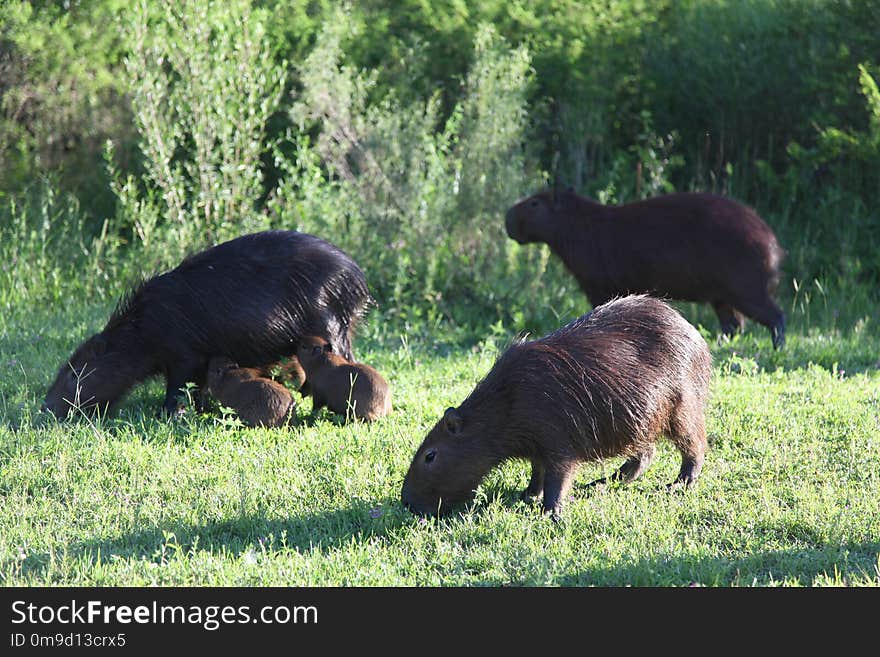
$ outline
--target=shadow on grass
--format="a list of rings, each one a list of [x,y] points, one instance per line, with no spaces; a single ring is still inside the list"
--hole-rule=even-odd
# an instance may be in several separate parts
[[[598,567],[560,578],[557,583],[562,586],[766,586],[784,582],[789,585],[812,586],[818,577],[827,577],[829,584],[842,586],[872,582],[879,585],[878,561],[880,542],[870,541],[865,543],[851,543],[785,550],[767,550],[737,558],[712,556],[672,555],[634,560],[606,568]]]
[[[388,499],[377,503],[356,502],[347,508],[318,512],[290,518],[272,518],[261,512],[195,525],[173,522],[106,537],[101,537],[69,545],[64,555],[43,553],[32,554],[20,562],[6,561],[0,564],[0,572],[15,572],[18,576],[42,579],[49,575],[53,562],[61,558],[76,559],[87,570],[116,558],[160,563],[175,556],[224,553],[239,557],[248,553],[259,553],[264,549],[274,552],[290,550],[301,552],[318,551],[323,554],[355,542],[361,543],[386,535],[401,526],[412,523],[412,517],[394,500]]]

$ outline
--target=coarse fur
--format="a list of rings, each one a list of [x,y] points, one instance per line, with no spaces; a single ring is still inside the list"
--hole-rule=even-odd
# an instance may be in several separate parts
[[[488,374],[458,407],[448,409],[416,451],[402,488],[402,503],[417,514],[442,513],[467,500],[490,470],[511,457],[532,461],[532,475],[524,498],[542,497],[545,512],[558,516],[579,463],[621,456],[627,459],[613,477],[627,482],[641,475],[654,457],[656,441],[665,434],[682,454],[682,466],[674,485],[691,485],[700,473],[707,447],[704,414],[711,372],[711,355],[700,333],[666,303],[644,294],[612,300],[539,340],[514,342],[498,359]]]
[[[662,298],[711,303],[718,317],[724,334],[731,335],[742,329],[745,315],[769,328],[775,348],[783,347],[785,335],[785,317],[773,298],[778,285],[784,252],[770,227],[749,207],[726,197],[702,193],[676,193],[615,206],[603,205],[570,191],[543,191],[514,204],[506,214],[507,235],[520,243],[545,243],[563,261],[595,308],[615,297],[641,292]]]
[[[295,421],[295,404],[292,394],[285,386],[271,379],[261,376],[262,372],[257,368],[243,368],[227,357],[221,356],[211,358],[208,365],[207,388],[210,394],[223,405],[233,409],[245,425],[252,427],[261,426],[275,428]]]
[[[182,388],[188,381],[203,387],[209,357],[222,353],[245,367],[265,367],[295,353],[300,336],[316,334],[327,338],[337,351],[351,358],[353,331],[372,300],[363,273],[355,261],[329,242],[303,232],[274,230],[246,235],[218,245],[191,256],[174,269],[143,282],[120,303],[102,331],[85,341],[62,366],[47,394],[43,407],[63,418],[74,408],[110,410],[134,385],[156,374],[166,378],[164,409],[169,414],[177,411]]]
[[[354,363],[333,352],[329,342],[317,336],[307,336],[301,340],[296,354],[305,371],[315,411],[326,405],[333,412],[367,421],[371,421],[390,414],[392,408],[391,392],[387,382],[376,369],[363,363]]]

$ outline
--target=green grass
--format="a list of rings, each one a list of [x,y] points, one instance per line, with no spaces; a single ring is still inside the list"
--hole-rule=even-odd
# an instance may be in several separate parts
[[[163,388],[158,380],[135,389],[115,418],[55,423],[36,411],[58,365],[85,334],[99,328],[110,306],[100,303],[7,315],[0,330],[0,581],[5,585],[635,585],[664,586],[879,585],[880,577],[880,344],[870,311],[850,329],[807,328],[796,313],[785,351],[773,353],[766,331],[754,329],[728,342],[707,333],[716,361],[707,420],[711,446],[701,480],[692,490],[667,494],[663,487],[677,473],[679,454],[664,440],[654,465],[642,479],[627,487],[587,489],[583,484],[617,466],[616,460],[583,467],[559,525],[516,498],[529,479],[526,464],[512,461],[488,476],[471,507],[443,520],[418,520],[399,505],[400,485],[415,448],[446,406],[458,404],[485,373],[513,331],[478,342],[439,331],[402,336],[374,314],[358,344],[359,356],[383,372],[394,388],[395,413],[371,425],[343,425],[325,411],[310,418],[310,401],[300,402],[301,424],[289,430],[243,429],[228,418],[190,415],[172,423],[155,417]],[[703,310],[684,304],[688,317],[714,327]]]

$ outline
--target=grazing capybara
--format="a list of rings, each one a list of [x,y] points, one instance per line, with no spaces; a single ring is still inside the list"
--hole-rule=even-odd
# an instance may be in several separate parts
[[[282,384],[262,376],[258,368],[242,368],[229,358],[221,356],[211,358],[208,365],[207,388],[211,395],[224,406],[231,408],[235,411],[244,424],[250,426],[279,427],[289,422],[294,418],[295,404],[293,397],[289,390]]]
[[[516,342],[499,357],[494,367],[457,408],[449,408],[417,449],[402,487],[402,503],[418,514],[441,514],[468,499],[490,469],[510,458],[531,460],[531,480],[522,496],[527,499],[543,496],[543,510],[557,518],[579,464],[619,456],[627,457],[612,479],[630,481],[642,475],[655,456],[655,442],[664,433],[682,454],[682,465],[673,486],[690,485],[699,475],[707,447],[704,412],[711,372],[711,355],[702,336],[669,305],[648,295],[634,295],[610,301],[540,340]]]
[[[354,363],[333,352],[331,344],[322,338],[315,336],[306,336],[300,342],[296,353],[305,372],[315,411],[326,406],[333,412],[363,420],[371,421],[389,414],[392,408],[391,392],[386,380],[371,366],[361,363]]]
[[[519,201],[506,212],[506,234],[521,244],[545,242],[572,273],[594,308],[615,297],[640,292],[664,298],[711,303],[719,319],[724,333],[730,335],[742,329],[745,315],[769,328],[775,349],[784,346],[785,316],[772,298],[778,284],[784,252],[770,227],[749,207],[723,196],[701,193],[677,193],[614,206],[605,206],[571,191],[546,191]]]
[[[242,236],[190,256],[172,270],[145,281],[128,295],[112,314],[104,329],[84,342],[61,367],[43,405],[57,416],[66,416],[73,407],[108,410],[134,385],[156,374],[166,379],[165,412],[176,412],[181,389],[188,381],[203,386],[209,358],[222,353],[244,367],[264,367],[294,353],[300,336],[316,334],[327,338],[336,350],[351,358],[353,330],[371,301],[363,272],[352,258],[333,245],[317,237],[294,231],[273,230]]]

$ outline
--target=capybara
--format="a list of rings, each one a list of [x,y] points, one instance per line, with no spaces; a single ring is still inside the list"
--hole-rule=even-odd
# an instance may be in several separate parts
[[[783,347],[785,336],[785,317],[773,299],[780,275],[780,266],[784,253],[771,229],[751,208],[726,197],[703,193],[676,193],[615,206],[603,205],[569,190],[542,192],[515,203],[506,213],[506,234],[521,244],[545,242],[572,273],[594,308],[615,297],[640,292],[663,298],[712,303],[724,333],[730,335],[743,328],[744,314],[769,328],[775,349]]]
[[[367,364],[351,362],[333,351],[330,342],[317,336],[306,336],[300,342],[297,353],[300,362],[305,371],[315,411],[326,406],[333,412],[363,420],[371,421],[389,414],[392,408],[391,391],[386,381],[377,370]]]
[[[468,499],[490,469],[510,458],[531,460],[531,480],[522,496],[528,499],[543,496],[543,510],[557,518],[579,464],[621,455],[627,459],[612,478],[626,482],[641,476],[655,456],[655,442],[664,433],[682,454],[682,465],[673,486],[691,485],[700,473],[707,447],[704,414],[711,372],[711,354],[699,332],[665,302],[646,295],[634,295],[610,301],[543,338],[532,341],[516,341],[498,359],[489,373],[457,408],[449,408],[425,438],[415,454],[402,487],[402,503],[417,514],[441,514]]]
[[[112,314],[104,329],[84,342],[61,367],[43,405],[57,416],[66,416],[72,407],[109,410],[133,385],[156,374],[166,378],[165,412],[176,412],[181,389],[188,381],[203,386],[209,357],[222,353],[244,367],[264,367],[294,353],[300,336],[318,334],[329,340],[334,349],[351,358],[354,327],[372,301],[361,269],[352,258],[325,240],[301,232],[274,230],[242,236],[188,257],[176,268],[143,282],[124,299]]]
[[[212,357],[208,364],[207,387],[211,395],[224,406],[231,408],[235,411],[244,424],[251,426],[279,427],[291,421],[295,407],[293,396],[285,386],[271,379],[261,376],[261,371],[256,368],[241,368],[232,360],[224,356]]]

